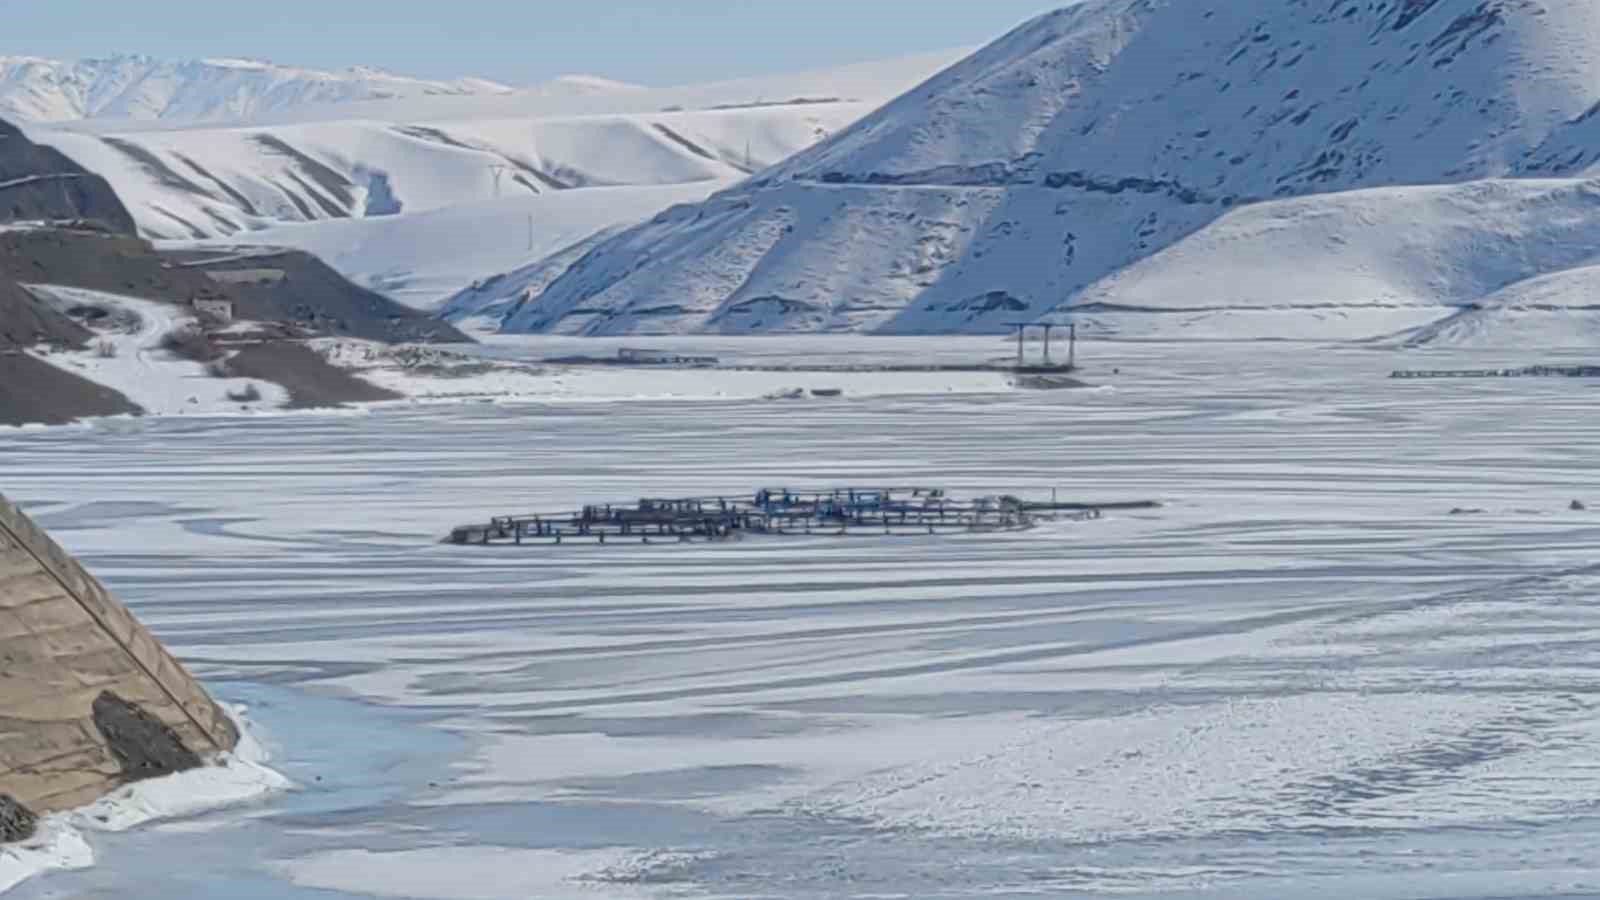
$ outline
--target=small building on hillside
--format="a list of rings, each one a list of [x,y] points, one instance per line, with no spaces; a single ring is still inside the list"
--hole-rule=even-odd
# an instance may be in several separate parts
[[[226,323],[234,321],[235,308],[232,301],[216,299],[197,299],[191,302],[197,313],[204,317],[220,322]]]
[[[275,268],[248,268],[246,269],[231,269],[209,270],[205,273],[211,280],[221,284],[266,286],[286,281],[287,275],[286,270]]]

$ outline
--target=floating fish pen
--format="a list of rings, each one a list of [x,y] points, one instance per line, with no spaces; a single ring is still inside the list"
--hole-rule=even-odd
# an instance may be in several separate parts
[[[1396,370],[1391,373],[1391,379],[1447,379],[1470,378],[1533,378],[1537,377],[1552,378],[1600,378],[1600,366],[1590,365],[1536,365],[1523,367],[1488,369],[1406,370]]]
[[[938,488],[846,488],[822,491],[797,491],[767,488],[743,497],[707,497],[676,499],[643,499],[633,504],[591,505],[572,513],[499,516],[486,523],[454,528],[446,540],[458,545],[598,543],[680,543],[727,540],[747,535],[780,536],[867,536],[1019,531],[1034,527],[1038,521],[1063,516],[1078,520],[1099,518],[1099,508],[1082,504],[1031,503],[1009,496],[954,499]]]

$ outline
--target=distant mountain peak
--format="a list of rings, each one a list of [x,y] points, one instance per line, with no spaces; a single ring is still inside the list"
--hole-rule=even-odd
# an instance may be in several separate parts
[[[35,122],[58,122],[91,119],[234,121],[311,106],[419,96],[503,94],[513,89],[488,80],[472,78],[443,81],[407,77],[366,65],[335,71],[285,66],[263,60],[229,57],[174,61],[137,54],[115,54],[107,57],[67,61],[28,56],[0,56],[0,117]]]

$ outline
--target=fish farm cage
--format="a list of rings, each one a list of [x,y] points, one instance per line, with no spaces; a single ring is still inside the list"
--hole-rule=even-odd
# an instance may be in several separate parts
[[[460,526],[452,530],[445,542],[461,545],[596,543],[678,543],[722,541],[749,535],[780,536],[824,535],[857,536],[1021,531],[1034,527],[1039,521],[1066,517],[1081,520],[1099,518],[1105,505],[1073,503],[1031,503],[1010,495],[955,499],[939,488],[846,488],[801,492],[777,487],[741,497],[705,497],[674,499],[641,499],[635,503],[591,505],[570,513],[497,516],[482,524]],[[1147,507],[1155,504],[1114,504]]]

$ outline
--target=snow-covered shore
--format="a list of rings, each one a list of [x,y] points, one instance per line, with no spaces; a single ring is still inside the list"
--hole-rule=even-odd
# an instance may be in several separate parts
[[[571,402],[575,401],[769,399],[819,397],[861,397],[898,395],[1007,392],[1013,388],[1009,374],[1000,371],[819,371],[743,368],[694,368],[638,366],[580,365],[522,359],[504,343],[484,354],[473,348],[442,350],[420,346],[393,346],[341,338],[316,339],[310,343],[331,363],[377,385],[417,402],[499,401],[504,402]],[[808,342],[814,349],[822,344],[814,338]]]

